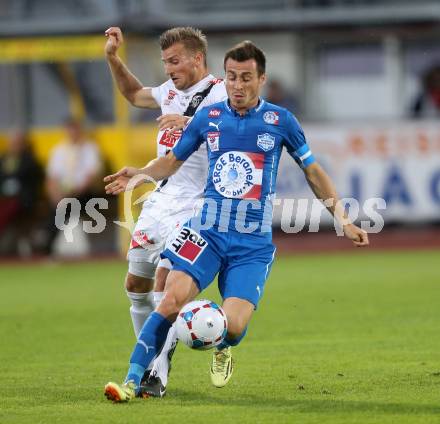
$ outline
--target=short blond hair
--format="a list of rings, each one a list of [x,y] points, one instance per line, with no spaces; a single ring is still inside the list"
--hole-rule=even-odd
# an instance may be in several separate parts
[[[207,54],[208,44],[206,36],[203,34],[201,30],[191,27],[176,27],[168,30],[161,34],[159,41],[160,47],[162,51],[167,49],[177,43],[182,43],[187,50],[194,53],[199,52],[203,54],[205,67],[207,63]]]

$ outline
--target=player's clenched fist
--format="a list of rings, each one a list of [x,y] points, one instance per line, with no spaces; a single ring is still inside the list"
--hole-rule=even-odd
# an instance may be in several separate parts
[[[105,36],[108,38],[105,47],[105,51],[106,55],[111,55],[115,54],[123,42],[123,37],[121,29],[118,27],[111,27],[105,31]]]
[[[369,244],[368,235],[365,231],[353,224],[348,224],[343,226],[344,235],[353,242],[353,244],[357,247],[361,247],[368,246]]]

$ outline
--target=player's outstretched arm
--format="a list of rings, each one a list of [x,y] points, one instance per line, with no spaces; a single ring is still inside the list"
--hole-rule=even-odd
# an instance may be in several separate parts
[[[105,46],[105,52],[107,61],[110,67],[113,78],[123,96],[134,106],[145,108],[159,108],[159,106],[152,95],[152,89],[148,87],[144,87],[140,81],[132,74],[128,68],[122,61],[117,52],[120,47],[123,43],[123,37],[121,29],[118,27],[111,27],[104,32],[107,39]]]
[[[367,246],[369,242],[367,233],[357,226],[350,222],[338,197],[336,190],[332,181],[328,175],[318,163],[315,162],[305,168],[304,172],[309,185],[317,198],[323,201],[325,205],[330,212],[342,225],[345,236],[352,241],[355,246],[360,247]]]
[[[116,195],[126,191],[132,190],[142,184],[149,182],[155,182],[167,178],[175,173],[184,162],[179,160],[174,156],[173,152],[170,152],[165,156],[150,161],[144,168],[125,167],[116,173],[109,175],[104,178],[104,182],[107,183],[105,187],[106,194],[111,194]]]

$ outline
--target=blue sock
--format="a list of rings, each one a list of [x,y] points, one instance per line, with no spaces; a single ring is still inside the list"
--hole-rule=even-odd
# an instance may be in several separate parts
[[[243,332],[242,332],[238,338],[229,338],[227,335],[224,339],[217,347],[219,349],[223,349],[232,346],[237,346],[245,336],[247,332],[247,326]]]
[[[167,335],[172,323],[157,312],[152,312],[146,321],[140,333],[135,347],[130,359],[130,366],[125,381],[132,380],[139,388],[140,382],[147,367],[152,360],[159,352],[165,342]]]

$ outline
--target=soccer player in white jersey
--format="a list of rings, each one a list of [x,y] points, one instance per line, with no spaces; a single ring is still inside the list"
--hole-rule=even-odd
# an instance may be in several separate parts
[[[158,87],[145,87],[130,71],[116,53],[123,42],[122,31],[117,27],[111,27],[105,33],[107,40],[105,47],[106,57],[114,79],[120,91],[132,105],[143,108],[161,109],[162,114],[159,118],[159,131],[157,137],[157,157],[165,156],[178,141],[184,125],[197,110],[227,98],[223,81],[215,78],[207,71],[207,40],[201,31],[190,27],[173,28],[164,32],[159,39],[162,59],[168,80]],[[135,227],[127,257],[129,264],[125,282],[126,293],[131,303],[130,312],[136,337],[138,337],[145,321],[162,299],[166,279],[172,264],[167,260],[160,260],[160,254],[168,237],[174,229],[184,223],[197,212],[194,208],[195,203],[203,194],[207,175],[206,146],[201,146],[171,178],[158,182],[158,187],[143,204],[143,208]],[[144,377],[141,397],[156,396],[162,397],[165,393],[171,357],[176,344],[175,329],[171,328],[167,341],[159,356],[150,364]]]

